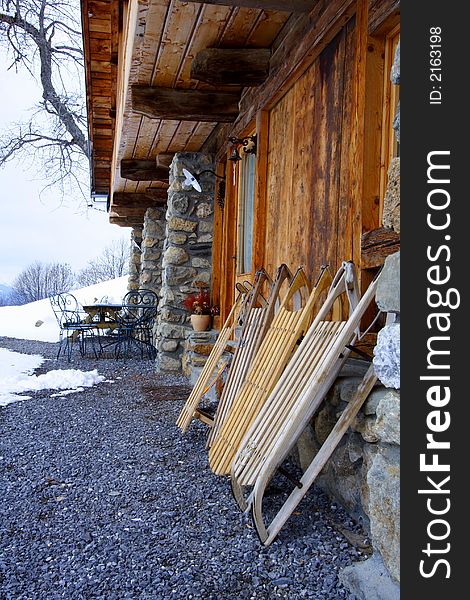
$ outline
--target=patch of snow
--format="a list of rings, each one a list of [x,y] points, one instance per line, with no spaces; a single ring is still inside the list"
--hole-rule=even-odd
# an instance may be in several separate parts
[[[30,391],[37,391],[47,389],[65,390],[66,394],[81,390],[85,387],[90,387],[105,380],[104,376],[99,375],[96,369],[86,372],[74,369],[66,370],[52,370],[44,374],[37,376],[31,373],[44,362],[44,357],[37,355],[25,355],[0,348],[0,406],[5,406],[16,401],[30,399],[30,396],[20,396],[19,393]]]
[[[10,306],[0,307],[0,336],[50,342],[57,342],[59,338],[59,328],[54,314],[51,307],[49,299],[39,301],[20,306]],[[112,303],[121,301],[127,290],[128,277],[124,276],[119,278],[72,291],[72,293],[82,305],[92,304],[97,301],[101,300]]]

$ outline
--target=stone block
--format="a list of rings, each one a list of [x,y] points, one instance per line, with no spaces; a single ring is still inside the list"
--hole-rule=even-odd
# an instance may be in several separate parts
[[[399,233],[400,231],[400,158],[393,158],[390,164],[388,175],[388,183],[384,198],[384,202],[382,222],[384,226],[392,229]]]
[[[186,243],[188,238],[186,234],[185,233],[170,231],[168,234],[168,238],[167,238],[170,243],[177,245],[181,245]]]
[[[163,339],[160,345],[160,349],[164,352],[170,352],[168,353],[175,352],[178,348],[180,343],[176,340],[171,340],[165,339],[164,341]]]
[[[315,420],[315,432],[316,438],[320,444],[323,444],[333,428],[336,422],[336,418],[335,413],[333,408],[330,404],[326,403],[326,405],[319,411]]]
[[[206,234],[204,234],[198,237],[197,240],[200,243],[206,243],[211,242],[212,244],[213,239],[213,235],[208,233]]]
[[[374,356],[373,361],[375,372],[380,380],[386,387],[400,389],[400,326],[398,322],[391,325],[385,326],[378,334],[377,344],[374,350]]]
[[[369,502],[367,510],[370,519],[371,535],[373,547],[379,551],[390,574],[398,582],[400,578],[399,551],[400,538],[399,534],[400,520],[400,482],[399,449],[394,446],[386,446],[376,453],[367,474],[367,483],[369,490]]]
[[[211,221],[200,221],[198,230],[200,234],[211,233],[212,233],[213,229],[213,222]]]
[[[195,267],[196,268],[210,268],[211,266],[211,261],[198,257],[196,257],[191,260],[191,266]]]
[[[209,271],[205,271],[197,273],[197,278],[195,278],[193,283],[197,287],[208,287],[211,280],[211,272]]]
[[[187,327],[180,325],[165,323],[161,323],[158,329],[159,337],[163,339],[163,338],[174,339],[185,339],[187,336],[189,331]]]
[[[160,241],[158,238],[154,237],[148,237],[148,236],[144,238],[142,242],[142,246],[143,252],[148,248],[152,248],[155,246],[159,247],[159,243]]]
[[[213,348],[213,344],[195,344],[191,346],[191,351],[196,354],[207,356],[209,356]]]
[[[308,426],[304,430],[297,441],[297,451],[300,465],[303,471],[308,467],[319,449],[319,445],[315,438],[315,436],[312,427]]]
[[[183,284],[191,285],[195,277],[198,275],[196,269],[187,267],[169,266],[169,265],[165,267],[163,281],[167,286],[173,287],[177,287]]]
[[[189,256],[186,251],[182,248],[175,246],[171,246],[166,249],[163,257],[162,266],[165,267],[169,265],[181,265],[189,261]]]
[[[382,391],[382,398],[379,403],[376,410],[377,418],[374,425],[374,428],[381,442],[384,443],[400,445],[400,394],[394,390],[387,389]]]
[[[340,399],[344,402],[350,402],[356,393],[359,385],[361,381],[361,377],[346,377],[341,380],[339,387],[339,393]]]
[[[374,428],[375,418],[368,418],[361,414],[358,414],[357,416],[351,424],[351,429],[355,432],[360,434],[363,440],[371,444],[377,443],[379,441],[379,437],[377,433]]]
[[[203,357],[199,355],[193,355],[191,358],[191,365],[195,367],[200,367],[204,366],[207,360],[207,357]]]
[[[375,415],[377,407],[379,403],[382,399],[384,394],[384,388],[381,386],[373,389],[368,398],[361,409],[362,413],[368,416]]]
[[[169,218],[168,225],[168,230],[173,231],[193,232],[196,230],[198,223],[195,221],[191,221],[177,217],[173,216]]]
[[[390,577],[380,556],[376,552],[372,557],[365,561],[355,563],[346,567],[340,571],[338,577],[342,584],[355,596],[356,600],[400,600],[400,591],[399,587]]]
[[[164,307],[161,311],[161,319],[166,322],[173,323],[178,323],[183,324],[186,320],[186,315],[180,311],[176,310],[172,310],[172,309],[168,307]]]
[[[151,249],[146,249],[142,256],[143,260],[143,262],[146,262],[151,261],[155,263],[159,263],[158,264],[160,268],[160,260],[162,255],[161,250],[159,247],[154,247]]]
[[[170,195],[168,203],[169,210],[180,215],[185,215],[187,212],[190,204],[188,195],[182,195],[178,193]]]
[[[158,367],[160,371],[171,372],[180,372],[182,367],[181,359],[166,355],[167,354],[160,354],[158,361]]]
[[[198,205],[196,210],[196,214],[198,218],[205,218],[209,216],[213,213],[213,207],[210,203],[203,202]]]
[[[377,305],[379,309],[388,312],[400,313],[400,251],[387,257],[385,261],[384,267],[380,275],[377,287],[376,298]]]

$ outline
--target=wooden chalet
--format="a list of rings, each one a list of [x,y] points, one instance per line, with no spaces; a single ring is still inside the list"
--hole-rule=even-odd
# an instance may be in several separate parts
[[[92,192],[109,195],[110,223],[126,226],[141,226],[147,207],[165,205],[169,164],[175,152],[201,152],[214,154],[218,173],[226,178],[224,202],[215,204],[212,279],[213,302],[220,304],[222,315],[226,315],[233,301],[236,278],[250,279],[260,266],[272,273],[282,261],[294,270],[302,263],[314,279],[322,264],[330,263],[333,272],[344,259],[352,259],[360,267],[363,288],[386,255],[397,250],[398,236],[380,226],[389,161],[398,152],[392,134],[392,120],[397,98],[388,76],[399,33],[399,2],[395,0],[213,0],[206,2],[171,0],[82,0],[89,130],[92,147]],[[256,153],[244,153],[244,144],[256,143]],[[242,160],[231,160],[238,153]]]

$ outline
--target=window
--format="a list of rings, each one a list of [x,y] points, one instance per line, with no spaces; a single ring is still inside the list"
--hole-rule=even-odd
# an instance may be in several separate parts
[[[239,164],[238,222],[237,264],[237,275],[252,273],[253,242],[254,201],[254,191],[255,173],[256,155],[242,152],[242,159]]]
[[[382,126],[382,143],[380,195],[382,206],[387,184],[387,175],[391,160],[399,155],[399,144],[393,130],[393,121],[397,111],[399,96],[399,85],[395,85],[390,82],[390,73],[400,35],[400,28],[398,24],[387,34],[385,42],[384,81],[384,96]]]

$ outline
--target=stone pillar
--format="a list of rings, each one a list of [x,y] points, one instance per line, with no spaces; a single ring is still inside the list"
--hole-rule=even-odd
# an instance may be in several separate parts
[[[144,225],[142,235],[142,246],[140,277],[140,288],[151,290],[160,296],[162,279],[162,254],[166,230],[165,209],[160,207],[147,208],[144,219]]]
[[[134,290],[139,288],[140,275],[141,257],[142,231],[142,227],[134,227],[131,232],[130,248],[129,267],[128,286],[128,290]]]
[[[199,287],[209,287],[211,278],[214,196],[215,176],[209,173],[204,174],[198,178],[202,188],[201,194],[191,187],[184,185],[185,177],[182,170],[184,167],[194,175],[206,169],[214,169],[212,158],[200,153],[176,153],[170,168],[170,186],[168,192],[166,235],[163,251],[160,312],[157,328],[157,370],[169,372],[182,372],[182,356],[186,339],[190,331],[189,316],[183,305],[183,301],[189,293],[197,292]]]

